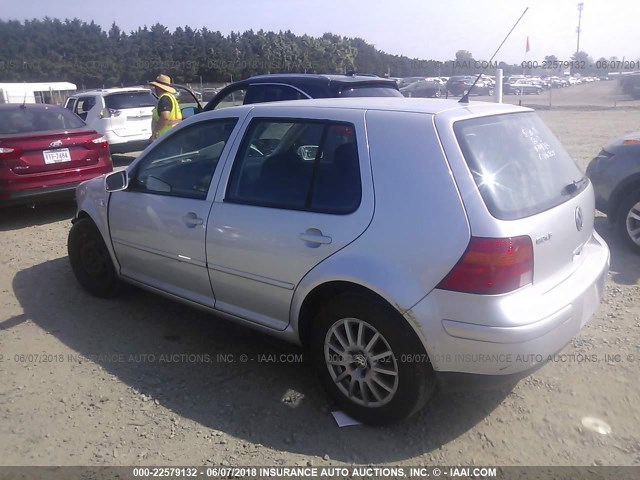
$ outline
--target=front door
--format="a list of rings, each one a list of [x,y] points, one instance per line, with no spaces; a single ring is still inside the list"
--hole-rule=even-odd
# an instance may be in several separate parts
[[[194,123],[164,138],[131,168],[129,189],[112,193],[109,205],[109,221],[113,246],[124,276],[147,285],[211,307],[215,302],[207,271],[205,248],[206,227],[219,175],[217,167],[220,159],[227,155],[229,140],[235,133],[238,117]]]

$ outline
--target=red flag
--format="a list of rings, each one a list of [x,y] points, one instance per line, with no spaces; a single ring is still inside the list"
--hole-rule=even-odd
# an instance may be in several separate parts
[[[530,47],[529,36],[527,36],[526,45],[526,53],[528,53],[530,51]]]

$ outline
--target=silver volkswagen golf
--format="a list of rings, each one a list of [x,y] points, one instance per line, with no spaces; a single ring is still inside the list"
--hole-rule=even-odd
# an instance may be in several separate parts
[[[286,102],[230,108],[194,116],[148,147],[126,170],[80,184],[77,191],[78,210],[69,235],[68,251],[73,271],[83,288],[102,298],[115,295],[122,280],[307,347],[327,390],[345,411],[368,424],[389,424],[409,416],[425,404],[436,387],[514,382],[545,363],[549,357],[562,349],[591,317],[600,301],[609,261],[609,248],[594,230],[594,195],[592,186],[556,138],[532,110],[509,105],[483,103],[461,104],[448,100],[385,98],[358,98]]]

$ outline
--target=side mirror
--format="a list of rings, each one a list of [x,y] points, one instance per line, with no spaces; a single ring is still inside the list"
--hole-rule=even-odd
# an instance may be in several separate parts
[[[193,106],[188,106],[190,107],[186,107],[181,110],[183,119],[185,119],[196,114],[200,113],[201,109],[197,107]]]
[[[128,186],[129,180],[128,175],[126,170],[121,170],[107,175],[105,178],[105,190],[108,192],[115,192],[125,190]]]

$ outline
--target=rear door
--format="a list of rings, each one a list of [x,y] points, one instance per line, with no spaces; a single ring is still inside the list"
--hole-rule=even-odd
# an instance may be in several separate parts
[[[238,141],[226,166],[211,214],[207,234],[207,257],[212,286],[216,294],[216,309],[280,330],[288,326],[290,305],[295,287],[312,268],[356,239],[367,227],[373,215],[373,197],[363,112],[349,111],[331,111],[331,121],[326,119],[327,113],[281,108],[259,109],[260,117],[253,113],[243,139]]]

